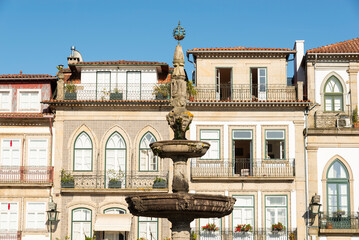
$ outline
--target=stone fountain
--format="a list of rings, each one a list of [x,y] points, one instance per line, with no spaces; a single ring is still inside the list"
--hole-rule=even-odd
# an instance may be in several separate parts
[[[178,42],[175,52],[173,63],[175,68],[172,75],[171,88],[172,97],[171,104],[173,108],[167,116],[167,120],[174,133],[174,140],[154,142],[150,146],[154,153],[162,158],[171,158],[173,161],[173,176],[172,189],[173,193],[168,193],[144,194],[132,196],[126,198],[130,212],[136,216],[167,218],[172,224],[172,240],[177,240],[190,239],[190,223],[196,218],[214,218],[222,217],[231,213],[235,202],[235,198],[219,195],[197,194],[189,193],[187,162],[188,158],[194,158],[203,156],[211,146],[208,142],[186,140],[185,135],[194,116],[186,109],[187,100],[186,85],[184,67],[184,57],[181,45],[179,43],[185,36],[185,30],[179,25],[174,31],[174,37]]]

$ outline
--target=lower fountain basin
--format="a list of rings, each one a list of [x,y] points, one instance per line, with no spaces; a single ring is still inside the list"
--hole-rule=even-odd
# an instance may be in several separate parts
[[[222,217],[231,213],[236,200],[234,198],[220,195],[197,194],[181,193],[166,193],[162,194],[151,194],[132,196],[126,198],[126,202],[128,203],[128,208],[131,213],[136,216],[154,217],[161,218],[188,218],[192,219],[197,218],[215,218]]]
[[[165,141],[160,141],[149,144],[151,148],[155,154],[162,158],[170,158],[174,156],[180,156],[190,158],[200,157],[204,155],[206,153],[210,146],[210,144],[206,142],[201,141],[185,140],[169,140]]]

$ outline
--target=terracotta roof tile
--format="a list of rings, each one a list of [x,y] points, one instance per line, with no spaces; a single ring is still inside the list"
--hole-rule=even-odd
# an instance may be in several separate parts
[[[49,117],[53,117],[53,114],[43,113],[0,113],[0,118],[38,118]]]
[[[283,51],[294,52],[295,50],[287,48],[263,48],[245,47],[221,47],[217,48],[196,48],[188,50],[189,51]]]
[[[359,37],[357,38],[329,45],[311,49],[306,52],[309,53],[359,53]]]
[[[120,60],[118,61],[99,61],[87,62],[83,62],[73,63],[76,65],[169,65],[166,63],[157,62],[153,61],[132,61]]]
[[[0,75],[0,79],[15,79],[13,80],[20,79],[52,79],[56,79],[56,76],[54,76],[46,74],[25,74],[19,73],[21,74],[14,74]]]

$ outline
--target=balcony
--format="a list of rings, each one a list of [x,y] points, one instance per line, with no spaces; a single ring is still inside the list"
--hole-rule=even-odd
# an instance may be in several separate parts
[[[240,158],[242,159],[231,160],[233,159],[213,160],[191,159],[191,175],[192,179],[212,178],[238,179],[242,180],[246,179],[250,180],[275,178],[276,179],[280,178],[284,178],[293,179],[295,175],[295,159],[258,159]]]
[[[44,167],[40,167],[22,166],[14,167],[0,166],[0,184],[3,185],[24,184],[29,185],[33,184],[38,185],[38,184],[43,185],[51,185],[53,182],[53,167],[46,166]]]
[[[192,228],[191,230],[192,234],[196,234],[198,240],[253,240],[257,239],[270,240],[293,240],[297,239],[297,234],[296,229],[293,230],[289,229],[279,232],[273,232],[269,229],[266,230],[264,229],[255,230],[251,232],[242,233],[240,232],[235,232],[232,230],[221,230],[213,232],[204,231],[197,228]]]
[[[199,85],[196,87],[197,93],[194,97],[194,101],[202,100],[203,101],[211,101],[215,100],[224,101],[293,101],[297,100],[296,86],[278,85],[279,84],[273,85],[268,84],[266,85],[262,85],[240,84],[236,85],[224,84],[219,85]]]
[[[345,234],[359,234],[359,228],[358,213],[345,214],[344,211],[342,214],[334,213],[329,214],[327,213],[321,213],[319,216],[320,233],[331,234],[336,234],[340,233]]]
[[[104,84],[88,83],[72,84],[65,84],[65,100],[98,100],[102,101],[113,100],[158,100],[169,99],[170,93],[170,85],[168,84],[144,83],[140,84],[133,83],[129,84],[124,83],[112,84]]]
[[[67,171],[65,172],[70,173],[73,178],[74,185],[69,187],[62,185],[62,190],[66,191],[65,187],[70,191],[73,191],[69,189],[71,188],[78,190],[109,189],[116,190],[114,189],[149,190],[153,188],[154,181],[157,177],[167,180],[164,188],[167,192],[168,184],[168,172],[128,172],[120,177],[119,181],[114,184],[110,183],[110,179],[104,173],[104,171],[92,172],[75,172]]]
[[[9,232],[0,232],[0,240],[21,240],[21,231],[11,231]]]

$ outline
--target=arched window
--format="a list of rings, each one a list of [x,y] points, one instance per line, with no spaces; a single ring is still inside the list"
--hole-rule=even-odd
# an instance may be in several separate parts
[[[104,239],[118,240],[122,240],[125,239],[125,234],[127,233],[113,232],[105,232],[104,235]],[[119,208],[109,208],[104,210],[104,214],[124,214],[127,212],[123,209]]]
[[[106,144],[106,157],[105,172],[107,177],[106,179],[107,185],[110,180],[113,179],[117,181],[121,181],[121,186],[125,186],[126,161],[126,144],[122,136],[117,132],[114,132],[109,138]]]
[[[154,142],[157,141],[155,137],[149,132],[147,132],[142,138],[140,142],[140,171],[157,171],[157,156],[154,155],[149,145]]]
[[[71,239],[81,240],[85,240],[85,236],[90,237],[92,237],[92,231],[91,226],[92,228],[92,211],[88,209],[84,208],[77,208],[79,209],[74,209],[72,212],[72,235]]]
[[[76,138],[74,148],[74,171],[92,171],[92,142],[88,134],[84,132],[83,132]]]
[[[343,111],[343,88],[340,82],[336,77],[332,76],[327,81],[324,88],[324,93],[325,111]]]
[[[339,210],[345,215],[348,216],[350,210],[349,203],[350,196],[349,195],[349,179],[348,172],[346,168],[340,160],[336,159],[331,165],[328,170],[327,175],[327,209],[329,216],[336,216]]]
[[[124,209],[120,208],[109,208],[104,210],[104,214],[125,214],[126,212]]]

